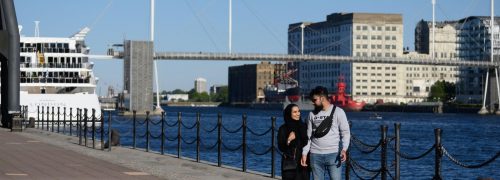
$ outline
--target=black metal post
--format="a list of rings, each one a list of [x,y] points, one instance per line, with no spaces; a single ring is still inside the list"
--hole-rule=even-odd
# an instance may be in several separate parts
[[[65,134],[66,124],[66,114],[67,116],[66,111],[66,107],[64,107],[63,110],[63,134]]]
[[[164,155],[164,151],[165,137],[165,130],[164,132],[165,126],[164,128],[165,122],[165,113],[163,110],[161,117],[162,115],[161,122],[161,137],[162,135],[161,140],[161,154]]]
[[[47,116],[46,114],[47,120],[46,118],[47,125],[46,123],[47,127],[46,125],[46,130],[49,131],[49,119],[50,113],[49,114],[50,110],[50,109],[47,105]]]
[[[82,140],[81,125],[81,109],[79,108],[77,108],[77,131],[79,139],[79,145],[82,145]]]
[[[41,128],[43,131],[44,127],[44,109],[42,106],[41,111]],[[40,121],[40,117],[38,120]]]
[[[60,107],[57,107],[57,120],[58,118],[57,123],[57,133],[60,133]]]
[[[112,127],[111,120],[112,122],[111,117],[111,111],[109,111],[108,114],[108,151],[111,151],[112,143],[112,134],[111,127]]]
[[[136,110],[133,110],[133,149],[137,148],[136,147]]]
[[[276,117],[272,117],[271,135],[272,135],[271,146],[271,178],[275,178],[275,125]]]
[[[181,156],[181,132],[182,114],[181,112],[178,112],[178,133],[177,137],[178,141],[177,150],[177,157],[180,158]]]
[[[218,161],[217,163],[218,167],[221,167],[222,163],[221,151],[222,151],[221,147],[222,143],[221,128],[222,122],[222,116],[220,112],[218,114],[218,124],[217,122],[218,130],[218,141],[217,139],[218,147]]]
[[[387,178],[387,133],[388,127],[385,125],[381,125],[381,140],[380,138],[381,144],[381,180],[386,180]]]
[[[441,172],[441,161],[443,153],[442,151],[441,140],[441,136],[442,130],[438,128],[436,128],[435,130],[434,128],[435,136],[435,174],[433,178],[435,180],[440,180],[442,179]]]
[[[347,158],[345,162],[346,163],[345,167],[346,165],[345,172],[345,180],[350,180],[350,172],[351,166],[350,168],[351,164],[350,166],[351,163],[350,158],[350,151],[349,148],[346,152],[346,154]]]
[[[196,119],[197,132],[196,141],[197,145],[196,143],[196,161],[199,162],[200,162],[200,121],[201,117],[200,112],[197,112]]]
[[[148,111],[146,111],[146,152],[149,152],[150,144],[150,132],[149,125],[150,121],[149,116],[150,112]]]
[[[345,168],[346,166],[345,171],[345,180],[350,180],[350,174],[351,166],[350,153],[350,149],[348,148],[346,152],[347,160],[346,158],[345,165],[346,163]],[[352,130],[352,122],[350,121],[348,121],[349,126]]]
[[[88,109],[86,108],[84,108],[84,132],[83,130],[84,136],[84,143],[87,148],[87,136],[88,128],[87,130],[88,126]]]
[[[104,137],[104,111],[101,110],[101,118],[100,131],[101,129],[100,133],[101,145],[101,150],[105,151],[104,150],[104,140],[105,142]]]
[[[37,127],[40,127],[40,108],[41,107],[37,106]],[[43,123],[42,126],[43,128]],[[43,115],[42,116],[43,118]]]
[[[72,136],[72,128],[73,130],[72,125],[72,116],[73,118],[72,114],[73,116],[72,112],[72,108],[70,108],[70,112],[69,116],[70,114],[69,121],[69,126],[70,136]]]
[[[394,179],[396,180],[400,180],[400,157],[398,153],[400,152],[400,130],[401,124],[399,123],[395,123],[395,147],[394,147],[396,152],[395,155],[395,175]]]
[[[247,145],[246,143],[246,139],[247,121],[247,116],[248,115],[244,114],[242,116],[242,171],[245,172],[247,171],[247,166],[246,159],[247,161],[246,154],[247,153],[246,150]]]
[[[95,149],[95,131],[96,129],[95,124],[96,118],[95,113],[95,109],[92,108],[92,148]]]
[[[54,126],[55,120],[54,113],[55,109],[56,108],[52,107],[52,117],[51,121],[52,123],[51,128],[51,132],[54,132]]]

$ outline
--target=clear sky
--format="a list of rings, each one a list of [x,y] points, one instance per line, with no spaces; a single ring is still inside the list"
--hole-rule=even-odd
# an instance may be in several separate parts
[[[413,48],[415,24],[421,19],[431,20],[432,16],[431,0],[233,0],[233,53],[287,53],[287,32],[288,24],[304,21],[315,22],[324,21],[328,14],[339,12],[398,13],[403,15],[404,31],[404,45]],[[91,48],[91,54],[105,54],[109,44],[122,43],[124,39],[133,40],[149,40],[149,0],[14,0],[18,17],[18,23],[23,26],[22,34],[26,36],[34,36],[34,21],[40,21],[40,36],[63,37],[69,36],[86,26],[92,28],[85,41]],[[228,52],[228,0],[156,0],[155,51]],[[243,62],[215,61],[158,61],[158,70],[160,78],[160,90],[189,89],[193,88],[195,78],[200,77],[206,78],[209,86],[215,84],[227,84],[227,66],[256,63],[251,61]],[[490,0],[437,0],[436,13],[436,21],[455,20],[474,15],[490,16]],[[109,85],[121,91],[123,82],[123,60],[105,60],[91,59],[95,64],[95,75],[99,77],[98,91],[103,95]],[[500,12],[500,1],[495,4],[495,11]]]

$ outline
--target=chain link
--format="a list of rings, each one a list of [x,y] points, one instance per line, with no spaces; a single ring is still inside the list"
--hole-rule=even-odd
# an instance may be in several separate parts
[[[235,133],[239,132],[243,127],[243,125],[242,125],[238,128],[236,130],[232,130],[232,131],[228,129],[223,125],[222,124],[222,128],[227,132],[232,134]]]
[[[480,168],[487,165],[492,162],[496,160],[500,155],[500,151],[496,153],[496,155],[489,159],[479,164],[473,165],[467,165],[461,162],[448,153],[448,152],[443,145],[442,148],[442,150],[444,155],[454,163],[459,166],[466,168],[474,169],[475,168]]]
[[[252,134],[256,136],[261,136],[265,135],[271,131],[273,129],[271,128],[270,128],[266,131],[265,132],[260,134],[256,133],[255,132],[250,129],[252,128],[247,128],[248,131]]]

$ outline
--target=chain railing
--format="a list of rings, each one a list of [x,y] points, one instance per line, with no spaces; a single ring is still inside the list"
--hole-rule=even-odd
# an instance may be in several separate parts
[[[369,154],[374,152],[379,148],[381,153],[381,159],[380,157],[381,164],[380,168],[372,169],[363,166],[352,158],[349,154],[351,154],[352,148],[348,148],[348,157],[346,164],[345,175],[346,173],[346,179],[350,179],[350,174],[351,170],[356,177],[360,179],[374,179],[378,177],[383,180],[387,179],[387,175],[392,179],[400,180],[400,158],[411,161],[415,160],[419,160],[425,157],[434,151],[435,156],[434,169],[434,174],[433,179],[443,179],[441,173],[441,164],[443,156],[446,156],[450,161],[459,166],[465,168],[481,168],[493,162],[500,157],[500,151],[490,158],[480,163],[469,165],[460,161],[451,155],[441,143],[441,136],[442,130],[438,128],[434,129],[435,143],[431,145],[428,149],[417,155],[410,155],[404,152],[401,152],[400,143],[400,129],[401,125],[398,123],[394,123],[395,131],[394,137],[388,138],[387,135],[387,126],[381,125],[381,138],[378,144],[369,144],[364,142],[351,133],[351,144],[357,150],[363,154]],[[387,148],[389,144],[390,149],[394,154],[394,163],[387,167]],[[393,168],[394,176],[389,169],[389,168]],[[391,142],[395,142],[392,147]]]
[[[200,162],[200,155],[202,150],[214,150],[217,146],[217,166],[222,167],[222,149],[231,153],[241,151],[241,170],[247,173],[248,157],[249,153],[256,156],[261,156],[271,153],[271,177],[275,178],[276,152],[281,155],[275,141],[277,131],[275,126],[276,118],[271,116],[271,125],[269,129],[259,132],[252,130],[247,124],[247,114],[242,114],[241,125],[229,128],[223,124],[222,114],[218,112],[215,126],[204,127],[201,123],[201,114],[196,112],[194,124],[187,124],[183,119],[181,111],[177,113],[177,121],[169,123],[166,118],[166,113],[163,111],[159,120],[152,120],[148,111],[143,121],[137,119],[136,111],[133,111],[132,124],[129,119],[114,119],[117,125],[127,126],[131,124],[127,131],[118,133],[123,135],[132,137],[132,148],[137,149],[137,139],[145,139],[145,151],[149,153],[151,140],[160,140],[160,153],[164,155],[167,142],[177,142],[177,158],[182,158],[182,143],[189,145],[196,145],[196,162]],[[354,148],[349,148],[347,152],[348,157],[346,162],[345,175],[347,180],[351,178],[351,171],[358,179],[372,179],[379,178],[383,180],[388,178],[400,180],[400,158],[411,161],[419,160],[434,152],[435,156],[433,179],[442,179],[441,170],[441,163],[444,156],[456,165],[465,168],[480,168],[488,165],[500,157],[500,152],[483,162],[471,165],[463,162],[454,157],[441,142],[441,128],[434,129],[435,143],[420,154],[412,155],[401,151],[400,124],[394,123],[394,136],[388,137],[388,128],[385,124],[380,126],[380,138],[378,142],[372,144],[364,142],[354,134],[351,134],[351,143]],[[38,117],[34,127],[44,130],[78,137],[80,145],[89,147],[88,140],[92,141],[91,147],[95,149],[99,136],[101,150],[104,150],[105,136],[108,140],[108,151],[111,151],[111,139],[112,123],[111,112],[108,112],[108,118],[104,117],[104,112],[97,118],[93,108],[90,114],[88,110],[77,108],[74,117],[72,108],[67,113],[66,108],[60,109],[37,107]],[[368,154],[380,152],[380,166],[375,168],[367,167],[356,160],[361,157],[351,157],[353,149],[363,154]],[[247,143],[248,135],[255,137],[261,137],[271,133],[271,144],[259,150],[249,147]],[[221,133],[231,134],[241,133],[241,143],[226,144]],[[200,133],[213,133],[217,130],[217,137],[214,144],[208,144],[201,138]],[[196,129],[196,137],[190,139],[186,136],[182,136],[183,130],[189,131]],[[176,128],[178,133],[174,136],[167,136],[166,130]],[[394,162],[388,165],[388,148],[394,155]],[[160,126],[161,132],[152,133],[151,127],[157,127]],[[138,134],[140,128],[144,129],[144,133]],[[69,123],[69,135],[66,129]],[[107,119],[107,130],[104,126]],[[64,125],[61,132],[60,125]],[[69,116],[69,122],[65,118]],[[101,124],[96,125],[97,121]]]
[[[108,122],[108,129],[105,131],[105,120],[103,111],[98,117],[94,108],[90,111],[87,109],[59,107],[43,107],[37,106],[37,120],[33,119],[32,127],[51,132],[74,136],[78,137],[78,144],[95,149],[99,148],[103,151],[106,138],[110,139],[110,136],[105,138],[106,134],[110,135],[110,130],[111,122]],[[96,147],[96,143],[100,143],[100,147]],[[89,147],[88,141],[92,141],[90,146]],[[108,121],[111,120],[111,116],[109,116]]]

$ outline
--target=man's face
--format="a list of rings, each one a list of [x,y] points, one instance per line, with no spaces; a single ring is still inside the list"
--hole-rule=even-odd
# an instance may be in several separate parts
[[[317,95],[314,95],[311,99],[312,102],[315,107],[322,107],[322,104],[325,99],[325,97]]]

